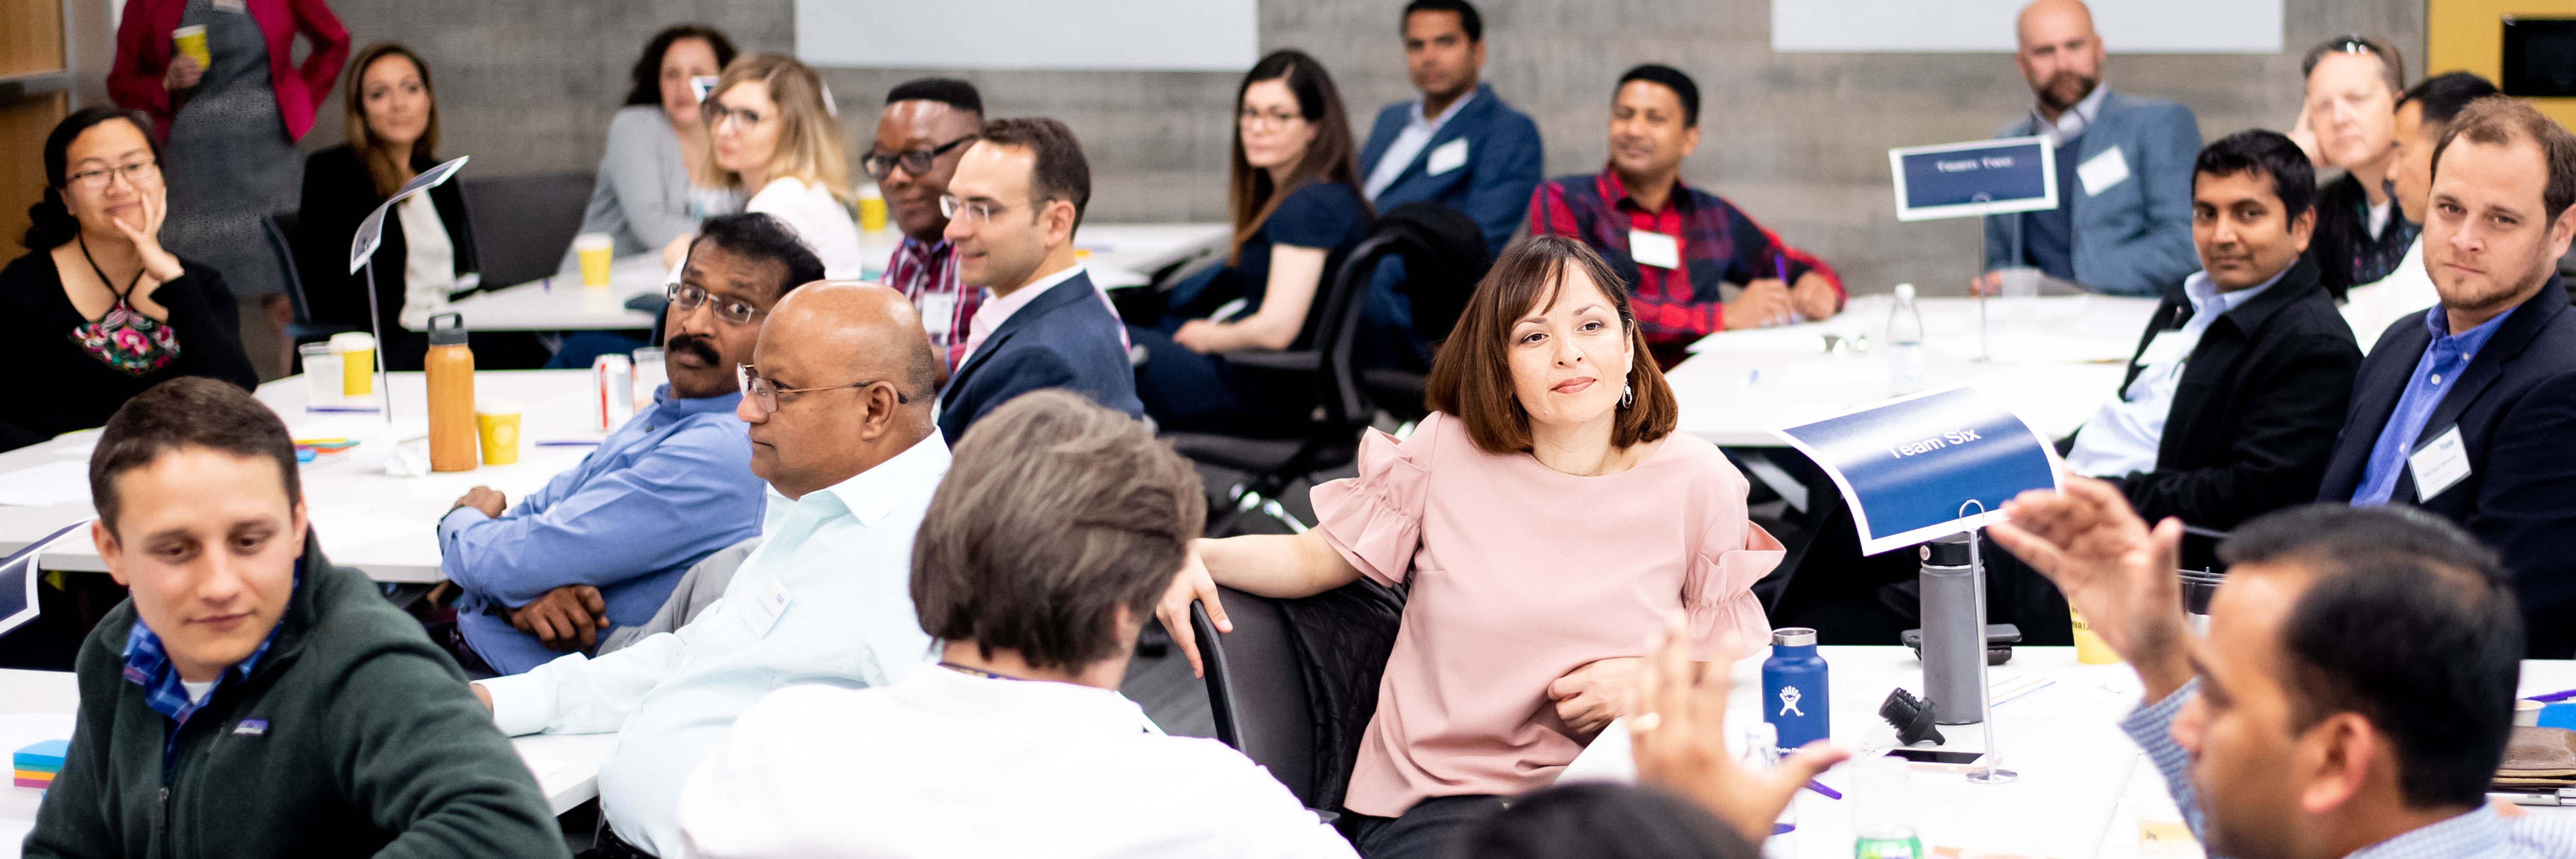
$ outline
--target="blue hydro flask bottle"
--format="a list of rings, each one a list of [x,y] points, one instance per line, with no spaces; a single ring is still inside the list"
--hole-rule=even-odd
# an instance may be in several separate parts
[[[1817,633],[1813,628],[1791,627],[1773,631],[1772,654],[1762,665],[1764,719],[1776,727],[1779,747],[1787,751],[1830,736],[1828,666],[1817,650]]]

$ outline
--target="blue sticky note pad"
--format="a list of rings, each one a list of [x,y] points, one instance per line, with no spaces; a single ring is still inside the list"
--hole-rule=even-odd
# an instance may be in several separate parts
[[[68,752],[68,740],[50,740],[33,744],[17,750],[13,755],[13,764],[32,764],[50,766],[58,769],[62,764]]]
[[[2572,729],[2576,729],[2576,702],[2569,703],[2553,703],[2544,707],[2539,718],[2539,726]]]

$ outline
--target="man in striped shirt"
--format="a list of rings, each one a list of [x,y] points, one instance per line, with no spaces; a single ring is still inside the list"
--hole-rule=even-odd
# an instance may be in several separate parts
[[[1838,274],[1821,260],[1785,244],[1724,199],[1681,183],[1681,163],[1697,146],[1699,93],[1690,77],[1668,66],[1648,64],[1626,71],[1616,88],[1610,120],[1610,162],[1601,173],[1562,177],[1540,185],[1533,197],[1528,221],[1531,234],[1556,234],[1580,239],[1598,251],[1631,286],[1637,320],[1659,363],[1668,368],[1685,356],[1687,344],[1717,331],[1827,318],[1838,312],[1845,297]]]

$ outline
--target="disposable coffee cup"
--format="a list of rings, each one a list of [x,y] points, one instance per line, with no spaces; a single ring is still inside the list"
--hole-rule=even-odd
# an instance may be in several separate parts
[[[206,35],[206,28],[200,24],[175,28],[172,38],[176,52],[195,60],[201,69],[211,68],[211,57]]]
[[[342,395],[352,397],[371,396],[377,343],[371,334],[364,332],[347,332],[334,335],[329,342],[332,351],[341,357],[343,377]]]
[[[475,418],[482,464],[495,466],[515,464],[519,459],[523,410],[521,405],[512,400],[479,400],[476,405]]]
[[[2537,727],[2543,711],[2547,705],[2543,702],[2529,699],[2516,699],[2512,724],[2518,726]]]
[[[345,382],[341,358],[328,343],[304,343],[297,347],[302,373],[306,380],[308,403],[314,405],[329,405],[338,403],[342,399]]]
[[[615,245],[613,235],[601,232],[590,232],[576,236],[573,246],[577,256],[583,283],[586,288],[603,289],[609,286]]]
[[[872,181],[858,185],[856,197],[860,228],[865,232],[874,233],[886,230],[888,217],[887,202],[879,185]]]

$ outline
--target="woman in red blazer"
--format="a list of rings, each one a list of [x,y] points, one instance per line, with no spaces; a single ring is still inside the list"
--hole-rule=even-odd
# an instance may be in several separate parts
[[[161,238],[169,250],[215,269],[242,298],[255,300],[263,312],[242,314],[244,346],[268,376],[285,371],[289,345],[279,335],[291,314],[281,262],[265,242],[263,218],[297,207],[302,179],[296,141],[312,127],[317,106],[329,96],[349,49],[346,31],[322,0],[128,0],[117,33],[117,50],[107,82],[116,103],[151,115],[155,134],[165,139],[163,165],[170,210]],[[206,47],[202,58],[175,50],[173,34],[184,27]],[[308,57],[299,67],[293,63],[293,41],[300,32],[308,44]]]

